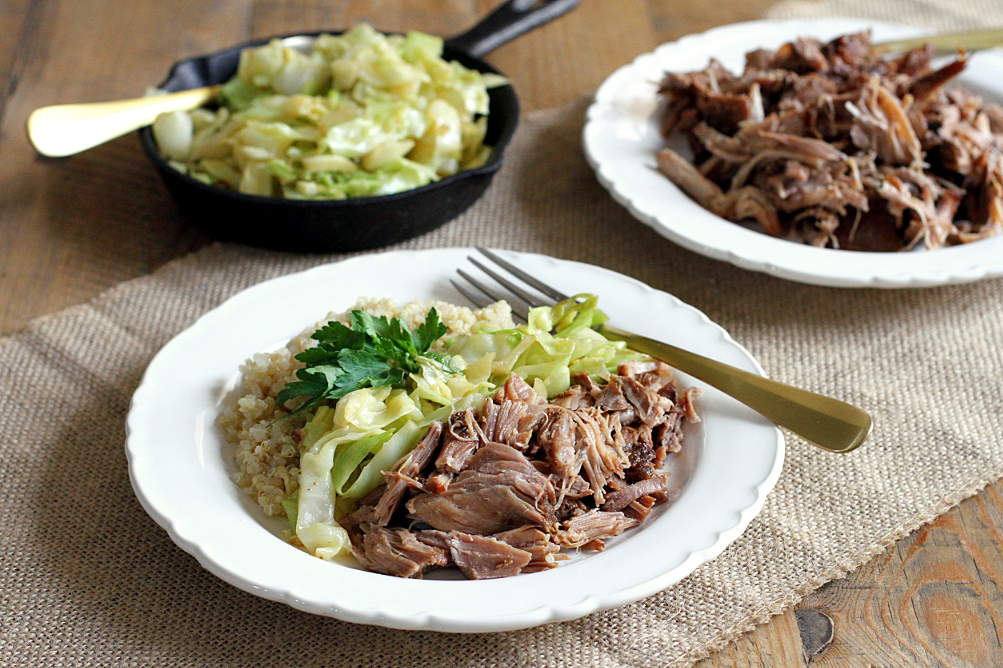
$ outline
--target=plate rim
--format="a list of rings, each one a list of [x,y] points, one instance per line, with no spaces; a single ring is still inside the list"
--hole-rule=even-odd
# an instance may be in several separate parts
[[[610,133],[611,118],[616,118],[614,87],[652,61],[658,62],[685,48],[713,49],[714,42],[741,40],[744,49],[755,48],[765,30],[772,36],[777,30],[789,33],[789,38],[821,32],[845,32],[873,28],[904,36],[928,34],[929,29],[884,21],[854,18],[833,17],[824,19],[768,19],[734,23],[687,35],[640,55],[615,71],[601,83],[588,109],[582,135],[583,153],[601,185],[638,220],[672,242],[699,254],[746,269],[797,282],[828,287],[893,289],[927,287],[971,282],[1003,275],[1003,237],[928,252],[898,253],[852,252],[818,248],[774,238],[741,227],[706,211],[666,179],[668,199],[656,200],[639,191],[640,186],[628,179],[619,179],[611,172],[610,159],[599,142],[603,132]],[[680,213],[697,219],[721,233],[699,239],[681,229],[672,218]],[[925,255],[953,253],[946,268],[922,259]],[[890,258],[905,267],[883,267]],[[1003,61],[1003,56],[994,51],[985,55]],[[994,91],[1003,97],[1003,85]],[[862,262],[866,270],[862,272],[857,265]]]
[[[141,420],[156,392],[153,381],[174,350],[199,334],[257,290],[267,290],[296,277],[300,280],[340,268],[343,272],[378,258],[470,252],[468,248],[444,248],[416,251],[409,250],[359,256],[270,279],[240,291],[201,316],[190,326],[171,339],[152,359],[132,399],[126,423],[126,450],[132,487],[143,508],[169,535],[174,543],[196,558],[203,568],[238,588],[266,599],[283,602],[299,610],[359,623],[376,624],[393,628],[458,632],[486,632],[516,630],[546,623],[575,619],[593,612],[623,605],[660,591],[680,580],[701,564],[714,558],[743,533],[765,504],[766,498],[779,479],[785,457],[785,443],[781,431],[773,425],[775,455],[768,474],[752,488],[755,498],[743,508],[728,509],[739,514],[736,523],[715,533],[713,542],[705,548],[690,551],[682,562],[657,576],[611,592],[586,594],[575,602],[556,605],[547,604],[505,615],[472,619],[454,619],[429,611],[403,616],[372,608],[350,609],[331,601],[315,601],[294,592],[292,587],[263,587],[210,555],[201,542],[178,528],[179,518],[173,514],[178,508],[164,508],[148,494],[151,485],[148,454],[143,449],[144,432],[150,427]],[[761,374],[766,375],[757,360],[725,330],[699,310],[668,293],[654,288],[623,274],[590,264],[559,259],[544,255],[500,250],[500,254],[516,261],[523,256],[604,274],[606,278],[633,283],[634,287],[672,302],[692,314],[702,326],[708,326]],[[212,430],[217,412],[212,411],[213,419],[208,428]]]

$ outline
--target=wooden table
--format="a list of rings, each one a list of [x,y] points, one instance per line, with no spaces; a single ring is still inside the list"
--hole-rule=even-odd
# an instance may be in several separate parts
[[[209,241],[180,219],[132,135],[67,160],[42,160],[32,152],[23,133],[26,116],[36,107],[60,102],[95,101],[136,96],[162,79],[170,62],[261,36],[337,27],[367,20],[383,30],[417,29],[444,35],[457,33],[498,4],[498,0],[161,0],[141,2],[110,0],[1,0],[0,5],[0,334],[14,332],[33,318],[88,300],[114,284],[143,274]],[[813,666],[1003,666],[1003,651],[998,633],[1003,613],[1003,485],[996,484],[907,538],[860,570],[811,594],[796,609],[806,621],[813,609],[827,613],[835,621],[835,640],[811,662]],[[663,42],[717,25],[760,17],[773,0],[586,0],[571,14],[490,54],[487,59],[511,77],[526,111],[559,105],[589,94],[614,69]],[[790,609],[700,666],[806,666],[796,611]]]

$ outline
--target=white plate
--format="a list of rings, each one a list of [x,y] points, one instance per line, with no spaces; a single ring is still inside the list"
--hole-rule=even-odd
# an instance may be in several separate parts
[[[683,375],[681,381],[705,389],[699,405],[704,422],[686,438],[691,454],[677,475],[688,479],[678,499],[602,553],[582,553],[578,559],[548,571],[492,581],[407,580],[362,571],[318,560],[275,537],[283,522],[268,522],[254,502],[230,480],[233,450],[223,442],[214,425],[221,397],[235,381],[238,366],[253,353],[275,347],[333,310],[347,310],[360,295],[392,297],[400,304],[421,297],[464,303],[447,281],[454,269],[467,264],[468,248],[372,254],[262,283],[236,295],[169,342],[152,361],[133,399],[128,419],[127,453],[133,487],[143,506],[181,548],[194,555],[206,569],[243,590],[310,612],[349,621],[399,628],[460,632],[504,631],[575,618],[640,599],[668,587],[717,554],[740,535],[760,509],[780,474],[784,452],[782,436],[773,424],[721,394]],[[591,266],[536,255],[502,252],[507,258],[566,292],[593,291],[616,324],[757,373],[763,372],[750,354],[701,313],[671,296],[624,276]]]
[[[712,56],[733,72],[742,72],[745,53],[758,47],[775,48],[799,36],[812,36],[827,40],[846,33],[872,28],[874,41],[923,34],[916,28],[864,20],[833,19],[808,21],[758,21],[725,26],[665,44],[613,73],[600,87],[588,112],[583,138],[585,154],[603,186],[638,219],[671,240],[695,252],[742,267],[801,282],[829,286],[903,288],[968,282],[1003,274],[1003,237],[928,252],[872,253],[822,249],[779,239],[743,228],[706,211],[655,170],[655,154],[665,143],[652,119],[656,102],[655,87],[665,71],[683,72],[704,69]],[[1003,51],[998,49],[974,54],[959,81],[971,89],[997,102],[1003,100]]]

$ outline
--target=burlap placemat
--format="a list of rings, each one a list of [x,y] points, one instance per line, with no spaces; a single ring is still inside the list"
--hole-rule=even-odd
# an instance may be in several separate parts
[[[61,665],[256,666],[684,666],[799,600],[802,595],[868,560],[889,544],[1003,474],[1003,292],[1003,281],[909,291],[839,290],[800,285],[741,270],[680,249],[636,222],[598,186],[579,149],[585,103],[527,116],[490,191],[468,213],[440,230],[399,247],[418,248],[478,244],[539,252],[609,267],[675,294],[726,327],[778,379],[847,399],[872,411],[877,426],[871,441],[850,456],[831,456],[791,437],[784,473],[761,514],[726,552],[672,588],[641,602],[572,622],[505,634],[453,635],[394,631],[315,617],[237,590],[204,571],[143,512],[130,487],[122,442],[129,399],[150,359],[172,336],[234,292],[266,279],[338,258],[288,255],[218,244],[112,290],[92,303],[35,321],[23,331],[0,341],[0,602],[0,664],[7,666]]]
[[[772,6],[766,16],[777,19],[801,18],[854,17],[910,24],[929,28],[940,32],[961,31],[1003,26],[1003,3],[998,0],[788,0]]]

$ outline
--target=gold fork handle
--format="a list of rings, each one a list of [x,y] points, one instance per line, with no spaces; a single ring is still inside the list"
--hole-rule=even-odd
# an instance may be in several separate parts
[[[872,420],[868,413],[845,402],[784,384],[728,365],[649,338],[623,331],[608,325],[603,325],[597,330],[609,339],[624,341],[631,348],[656,358],[714,387],[744,404],[781,426],[823,449],[839,453],[849,452],[862,444],[872,430]]]
[[[164,95],[107,102],[57,105],[36,109],[29,117],[27,123],[27,133],[32,144],[40,154],[50,157],[62,157],[78,153],[152,123],[163,112],[193,109],[211,100],[220,86],[211,86]]]
[[[949,33],[930,35],[912,38],[889,41],[873,45],[872,51],[879,54],[903,52],[930,42],[938,52],[953,52],[960,48],[969,51],[1003,46],[1003,28],[990,29],[957,33]]]

